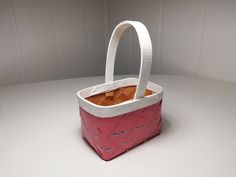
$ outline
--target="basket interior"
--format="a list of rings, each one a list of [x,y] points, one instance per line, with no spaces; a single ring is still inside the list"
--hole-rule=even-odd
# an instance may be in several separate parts
[[[109,106],[118,104],[129,100],[133,99],[136,91],[136,85],[131,85],[129,86],[121,87],[108,92],[104,92],[94,95],[90,96],[86,98],[85,99],[95,104],[102,106]],[[153,94],[154,92],[148,89],[146,89],[145,92],[145,96],[147,96]]]

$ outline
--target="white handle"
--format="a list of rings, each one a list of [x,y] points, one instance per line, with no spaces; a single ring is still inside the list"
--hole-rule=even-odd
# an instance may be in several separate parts
[[[119,41],[124,31],[128,28],[132,26],[133,26],[137,33],[139,41],[140,47],[141,58],[141,62],[139,76],[137,88],[134,98],[134,99],[138,99],[143,97],[148,82],[151,68],[152,58],[152,45],[150,37],[148,32],[146,28],[141,22],[135,21],[123,21],[116,26],[112,34],[111,38],[109,42],[106,61],[105,82],[108,83],[113,82],[114,70],[114,66],[116,53]]]

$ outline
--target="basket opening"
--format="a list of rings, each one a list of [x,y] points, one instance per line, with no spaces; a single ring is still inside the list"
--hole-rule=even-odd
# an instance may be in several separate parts
[[[136,85],[130,85],[132,86],[121,87],[108,92],[104,92],[91,96],[90,96],[86,98],[85,99],[95,104],[102,106],[109,106],[118,104],[129,100],[133,99],[136,91]],[[156,93],[148,89],[146,89],[145,92],[145,96],[152,95],[150,94]]]

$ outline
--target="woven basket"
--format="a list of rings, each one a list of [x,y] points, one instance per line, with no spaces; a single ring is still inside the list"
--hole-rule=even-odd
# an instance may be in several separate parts
[[[83,137],[88,143],[99,155],[103,160],[110,160],[143,142],[159,134],[161,129],[160,125],[161,119],[161,109],[163,94],[163,88],[153,82],[149,82],[149,78],[152,58],[152,47],[150,38],[147,29],[142,23],[135,21],[124,21],[117,25],[113,32],[109,43],[106,64],[105,83],[84,89],[77,92],[80,109],[82,132]],[[113,81],[114,65],[116,52],[119,41],[124,31],[131,26],[134,27],[138,35],[140,45],[141,57],[141,62],[139,78],[129,78]]]

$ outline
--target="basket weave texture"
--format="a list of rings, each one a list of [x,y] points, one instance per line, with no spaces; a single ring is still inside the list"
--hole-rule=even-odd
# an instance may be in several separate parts
[[[102,118],[95,116],[80,108],[80,112],[82,120],[82,129],[83,137],[88,143],[99,155],[102,159],[106,160],[110,160],[143,142],[161,133],[161,110],[162,100],[160,102],[142,109],[137,110],[132,112],[114,117],[108,118]]]

